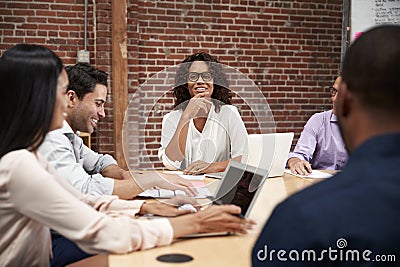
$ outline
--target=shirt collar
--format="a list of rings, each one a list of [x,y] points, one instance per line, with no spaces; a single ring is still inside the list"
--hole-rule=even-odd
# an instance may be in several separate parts
[[[71,140],[72,140],[75,134],[79,135],[79,132],[75,133],[73,131],[69,124],[68,124],[66,120],[64,120],[63,123],[63,127],[61,128],[61,132],[65,135]]]
[[[334,114],[332,110],[331,109],[330,113],[331,111],[330,122],[337,122],[338,120],[337,121],[337,116]]]

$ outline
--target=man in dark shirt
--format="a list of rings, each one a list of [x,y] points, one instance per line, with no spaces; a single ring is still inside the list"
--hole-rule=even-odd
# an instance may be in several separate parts
[[[400,265],[400,207],[400,116],[400,26],[388,25],[375,28],[364,33],[351,45],[346,54],[343,65],[343,79],[337,98],[337,114],[340,127],[346,146],[351,154],[347,167],[340,173],[330,179],[310,187],[292,196],[277,207],[266,224],[253,249],[252,258],[253,266],[353,266]]]

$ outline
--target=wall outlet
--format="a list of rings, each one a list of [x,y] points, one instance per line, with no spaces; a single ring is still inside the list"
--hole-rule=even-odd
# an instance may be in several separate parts
[[[82,50],[78,51],[78,63],[90,63],[90,52],[85,50]]]

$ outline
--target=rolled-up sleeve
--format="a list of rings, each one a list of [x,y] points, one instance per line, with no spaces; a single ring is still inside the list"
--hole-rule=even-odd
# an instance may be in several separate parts
[[[97,154],[82,144],[82,154],[76,157],[73,147],[69,139],[60,131],[54,131],[49,133],[48,133],[43,143],[39,148],[39,152],[59,174],[59,175],[65,179],[73,186],[81,192],[85,194],[91,194],[96,196],[105,195],[111,195],[114,188],[114,179],[102,176],[100,173],[104,168],[111,164],[116,164],[115,160],[110,156]]]
[[[298,140],[293,152],[289,153],[288,158],[289,159],[293,157],[299,158],[301,160],[305,160],[310,162],[312,158],[317,145],[317,135],[319,130],[321,126],[321,120],[319,114],[314,114],[307,122]]]
[[[92,150],[82,143],[81,142],[82,145],[80,157],[83,159],[83,166],[85,170],[89,173],[100,173],[108,166],[113,164],[118,165],[116,160],[111,156],[110,155],[97,153]]]
[[[32,153],[25,152],[17,160],[9,161],[9,179],[8,188],[10,195],[10,200],[15,209],[26,216],[53,229],[73,241],[88,253],[125,253],[137,250],[146,249],[156,246],[166,245],[172,243],[173,233],[172,227],[168,219],[148,220],[141,220],[133,219],[132,215],[140,209],[142,202],[120,200],[113,196],[96,197],[88,196],[86,200],[86,204],[76,197],[82,194],[78,192],[73,193],[74,189],[69,185],[46,171],[38,162]],[[123,211],[132,207],[132,214]]]

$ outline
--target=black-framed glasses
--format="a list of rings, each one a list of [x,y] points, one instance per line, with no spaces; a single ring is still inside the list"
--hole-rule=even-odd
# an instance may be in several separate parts
[[[200,73],[194,72],[189,72],[188,75],[188,80],[192,82],[194,82],[198,81],[199,77],[201,76],[204,82],[208,82],[212,80],[213,78],[211,72],[204,72]]]
[[[331,86],[330,88],[329,86],[329,90],[332,97],[333,97],[337,94],[338,90],[335,88]]]

